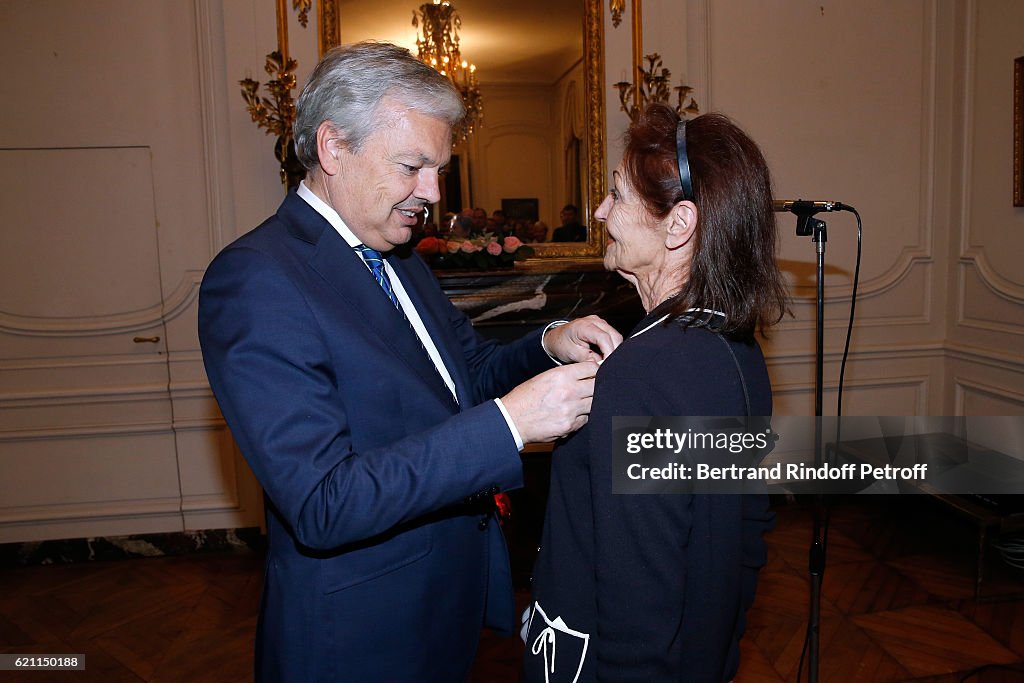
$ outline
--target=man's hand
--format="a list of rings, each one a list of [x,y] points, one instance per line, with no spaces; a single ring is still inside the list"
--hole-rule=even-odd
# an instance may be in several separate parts
[[[536,443],[553,441],[578,429],[586,423],[590,410],[597,364],[590,360],[550,369],[519,385],[500,399],[525,443]]]
[[[588,361],[601,362],[622,342],[622,335],[599,316],[590,315],[549,330],[544,337],[544,345],[549,354],[564,363]]]

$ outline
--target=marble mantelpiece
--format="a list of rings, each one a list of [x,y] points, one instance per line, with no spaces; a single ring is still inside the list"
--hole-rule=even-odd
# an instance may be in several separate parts
[[[600,270],[542,272],[533,271],[505,270],[481,272],[435,271],[443,289],[455,305],[473,321],[475,327],[485,336],[506,340],[516,338],[528,330],[556,319],[571,319],[593,314],[601,316],[625,334],[643,317],[644,313],[634,287],[616,274]]]

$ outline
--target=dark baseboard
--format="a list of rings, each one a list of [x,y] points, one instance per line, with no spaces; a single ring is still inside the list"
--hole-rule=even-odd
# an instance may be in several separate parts
[[[212,553],[251,552],[264,553],[266,540],[258,527],[205,530],[180,532],[37,541],[0,544],[0,569],[24,566],[115,560],[148,557],[173,556]]]

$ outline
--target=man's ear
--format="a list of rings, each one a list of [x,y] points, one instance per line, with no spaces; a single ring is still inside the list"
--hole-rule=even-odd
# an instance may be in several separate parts
[[[320,166],[326,175],[336,175],[340,169],[339,157],[345,149],[345,143],[330,121],[324,121],[319,126],[316,133],[317,149],[317,154]]]
[[[691,201],[680,201],[669,212],[666,234],[666,246],[673,250],[687,244],[694,234],[698,219],[698,213],[696,205]]]

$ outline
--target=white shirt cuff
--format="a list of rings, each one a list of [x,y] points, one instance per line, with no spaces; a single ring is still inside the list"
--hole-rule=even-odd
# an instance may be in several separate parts
[[[569,323],[571,321],[565,320],[555,320],[548,324],[544,329],[541,336],[541,347],[553,362],[560,366],[565,364],[550,353],[544,341],[547,333],[551,330]]]
[[[503,416],[516,443],[518,451],[522,451],[525,445],[522,438],[511,417],[502,402],[499,398],[495,398],[494,400]]]

